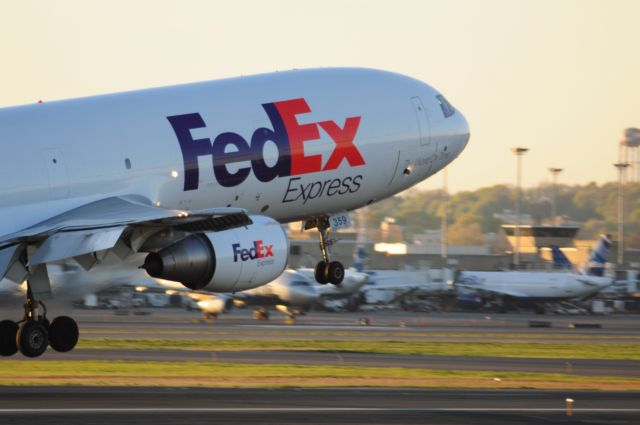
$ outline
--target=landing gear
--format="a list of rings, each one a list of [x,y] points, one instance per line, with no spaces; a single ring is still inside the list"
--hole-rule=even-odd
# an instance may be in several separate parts
[[[65,316],[60,316],[55,318],[49,327],[49,344],[55,351],[62,352],[67,352],[72,350],[77,344],[79,337],[79,330],[76,323],[72,318]]]
[[[254,319],[264,321],[269,320],[269,313],[267,309],[261,308],[259,308],[254,311],[253,316]]]
[[[318,262],[315,268],[314,275],[316,281],[321,284],[327,284],[328,282],[328,265],[326,261],[322,260],[323,261]]]
[[[18,324],[10,320],[4,320],[0,322],[0,356],[11,356],[15,354],[18,350],[16,342],[16,338],[19,328]]]
[[[339,261],[334,261],[329,263],[327,270],[328,279],[332,284],[336,285],[340,285],[343,281],[345,272],[344,267]]]
[[[341,284],[344,278],[344,266],[339,261],[330,261],[330,247],[333,242],[327,238],[327,232],[330,228],[329,221],[325,218],[319,218],[317,221],[317,225],[320,235],[320,249],[322,254],[323,260],[319,262],[316,266],[314,273],[316,281],[321,284],[331,283],[337,286]]]
[[[16,343],[19,350],[25,357],[38,357],[44,353],[49,343],[49,322],[46,317],[47,310],[45,305],[40,301],[34,299],[30,288],[28,286],[27,295],[27,300],[24,305],[24,316],[16,336]]]
[[[48,331],[43,321],[29,320],[22,323],[17,334],[17,344],[20,351],[25,357],[38,357],[44,353],[48,345]]]
[[[24,356],[33,358],[42,355],[50,344],[54,350],[61,352],[68,352],[76,346],[79,336],[78,326],[72,318],[65,316],[59,316],[50,323],[46,316],[46,306],[40,301],[35,300],[31,295],[31,291],[27,290],[28,297],[24,307],[25,313],[23,319],[17,323],[10,320],[4,320],[0,322],[0,356],[10,356],[20,351]]]

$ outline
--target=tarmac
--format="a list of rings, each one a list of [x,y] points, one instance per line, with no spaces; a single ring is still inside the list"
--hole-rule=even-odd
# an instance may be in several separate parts
[[[500,390],[324,389],[255,389],[52,387],[0,387],[0,424],[23,424],[28,421],[56,424],[148,424],[275,423],[282,425],[297,423],[314,424],[332,423],[353,424],[427,423],[434,424],[524,424],[557,423],[588,424],[605,423],[609,425],[640,423],[640,392]],[[491,315],[476,313],[414,313],[402,312],[336,313],[312,312],[289,325],[279,313],[273,313],[271,321],[257,322],[251,319],[251,310],[236,310],[212,322],[203,321],[198,313],[175,309],[147,309],[134,312],[99,310],[75,310],[71,315],[79,321],[82,339],[101,338],[245,339],[319,339],[437,341],[526,341],[638,343],[640,349],[640,316],[542,316],[522,314]],[[588,376],[640,377],[640,361],[503,358],[489,357],[405,356],[384,354],[265,351],[97,350],[77,349],[65,354],[48,351],[36,361],[64,360],[207,361],[262,364],[274,363],[444,369],[569,373]],[[530,328],[530,321],[549,321],[549,328]],[[567,398],[575,400],[571,417],[567,413]],[[11,360],[35,361],[18,355]]]
[[[576,342],[637,343],[640,350],[640,316],[545,316],[521,314],[490,315],[475,313],[419,313],[388,311],[369,313],[337,313],[315,312],[299,317],[295,324],[285,324],[284,316],[274,312],[270,321],[256,321],[251,318],[251,310],[236,310],[212,322],[202,320],[200,314],[179,309],[145,309],[140,313],[105,310],[75,310],[72,314],[79,322],[81,339],[104,338],[150,338],[216,340],[221,339],[336,340],[387,341],[528,342]],[[262,364],[337,365],[380,367],[395,367],[452,370],[557,373],[593,376],[640,377],[640,361],[549,358],[520,358],[465,356],[418,356],[368,353],[344,353],[292,351],[141,350],[134,349],[100,350],[79,348],[67,353],[58,353],[50,349],[38,360],[113,360],[136,361],[196,361]],[[531,321],[549,321],[551,328],[529,328]],[[569,327],[573,324],[596,324],[601,327]],[[10,359],[30,361],[17,354]]]
[[[525,390],[453,390],[321,389],[298,389],[268,390],[242,389],[166,388],[143,388],[5,387],[0,389],[0,422],[5,425],[43,422],[50,425],[65,424],[230,424],[322,424],[329,423],[352,424],[531,424],[551,423],[636,425],[640,419],[640,393],[543,391]],[[571,412],[567,408],[567,398],[573,399]]]

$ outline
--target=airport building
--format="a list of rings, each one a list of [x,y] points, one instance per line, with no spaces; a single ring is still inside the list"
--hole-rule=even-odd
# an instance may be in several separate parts
[[[502,225],[500,234],[487,234],[482,245],[449,245],[443,247],[440,230],[431,230],[414,236],[411,242],[404,241],[401,227],[392,220],[385,219],[378,230],[368,231],[364,242],[359,243],[364,247],[367,257],[366,261],[370,268],[394,270],[449,267],[466,270],[488,271],[509,269],[513,267],[513,252],[518,244],[520,255],[520,267],[527,269],[552,269],[551,245],[556,245],[574,265],[580,267],[585,264],[596,241],[577,239],[581,227],[575,224],[563,225],[520,225],[519,244],[516,238],[515,225],[509,224]],[[311,231],[301,232],[299,224],[289,226],[289,235],[291,239],[290,263],[292,267],[312,267],[320,258],[320,254],[317,232]],[[336,240],[332,246],[333,256],[347,266],[352,263],[358,237],[355,228],[333,234]],[[640,250],[626,249],[624,257],[624,263],[620,270],[640,270]],[[610,269],[615,272],[617,246],[614,240],[610,250]]]

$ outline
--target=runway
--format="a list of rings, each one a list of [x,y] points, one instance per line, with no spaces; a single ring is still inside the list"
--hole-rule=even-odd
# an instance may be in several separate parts
[[[640,393],[565,391],[500,390],[485,391],[353,389],[275,390],[180,388],[90,388],[0,387],[0,424],[23,424],[27,421],[44,421],[48,424],[172,424],[179,423],[200,424],[223,423],[254,424],[267,423],[290,424],[319,424],[330,423],[353,424],[388,424],[411,423],[448,424],[525,424],[558,423],[586,424],[603,423],[625,425],[637,424],[640,419]],[[574,399],[573,416],[567,416],[566,398]]]
[[[282,316],[273,313],[271,322],[257,322],[250,318],[250,310],[239,310],[223,315],[215,322],[203,322],[199,314],[178,309],[149,309],[145,315],[125,314],[108,310],[74,310],[73,315],[79,320],[82,340],[97,338],[156,338],[202,340],[240,339],[387,341],[522,342],[567,342],[588,344],[592,342],[623,343],[637,343],[640,349],[639,316],[547,316],[511,314],[492,316],[474,313],[431,313],[427,314],[400,312],[350,313],[334,313],[314,312],[302,317],[293,325],[283,323]],[[68,360],[105,360],[179,362],[188,361],[251,364],[284,364],[413,368],[445,370],[556,373],[589,376],[640,377],[640,361],[628,360],[614,360],[418,355],[305,351],[228,351],[211,349],[193,350],[77,349],[69,353],[58,353],[49,349],[39,361]],[[528,326],[531,320],[547,320],[553,325],[549,328],[532,328]],[[571,323],[599,323],[601,328],[570,328]],[[30,361],[19,354],[11,359]],[[369,325],[363,325],[363,318],[369,319]]]

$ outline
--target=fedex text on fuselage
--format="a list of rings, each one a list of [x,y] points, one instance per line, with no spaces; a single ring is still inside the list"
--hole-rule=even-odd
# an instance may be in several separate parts
[[[361,116],[347,117],[342,125],[331,120],[302,124],[298,122],[297,115],[310,113],[311,109],[304,98],[287,100],[262,104],[273,128],[262,127],[255,130],[249,141],[235,132],[222,132],[211,142],[210,138],[194,139],[190,130],[207,127],[200,113],[189,113],[167,117],[178,139],[184,162],[184,191],[197,190],[199,185],[199,174],[198,157],[211,155],[214,175],[218,183],[224,187],[234,187],[245,181],[252,170],[259,182],[268,182],[278,177],[295,176],[337,169],[345,161],[351,168],[367,164],[354,142],[361,122]],[[304,143],[320,139],[320,130],[326,133],[336,145],[324,166],[321,154],[305,155]],[[272,142],[278,150],[277,161],[272,165],[267,164],[263,155],[266,142]],[[232,172],[227,166],[234,163],[250,162],[250,166],[240,168]],[[360,186],[345,185],[351,190]],[[229,145],[233,147],[233,151],[228,150]],[[301,195],[306,202],[309,198]]]

